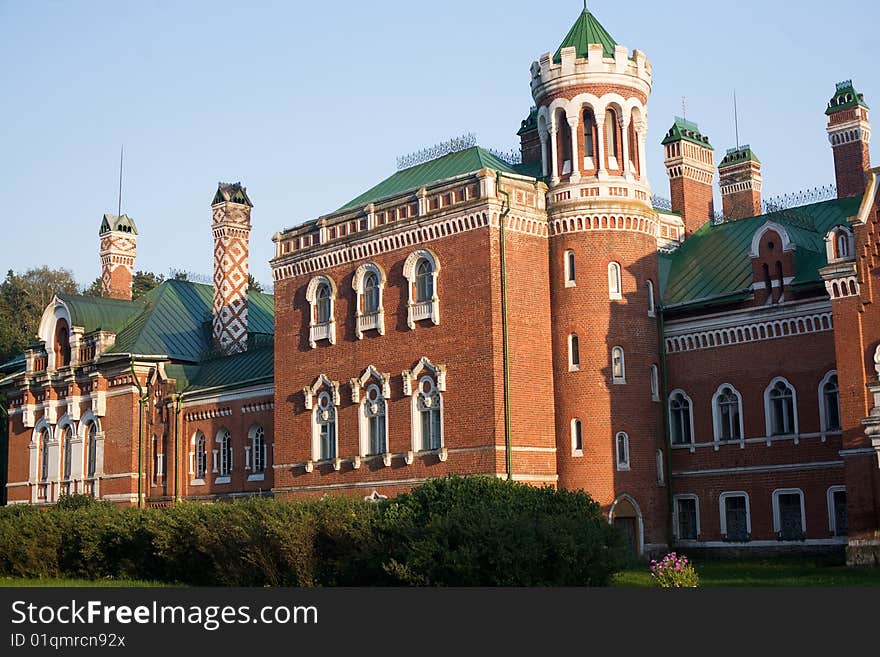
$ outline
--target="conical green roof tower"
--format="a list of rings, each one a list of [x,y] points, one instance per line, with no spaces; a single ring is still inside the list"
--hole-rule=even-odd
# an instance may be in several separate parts
[[[561,49],[568,47],[575,47],[577,58],[587,58],[590,44],[602,45],[604,57],[614,57],[614,49],[617,43],[586,7],[582,12],[554,54],[554,62],[561,63]]]

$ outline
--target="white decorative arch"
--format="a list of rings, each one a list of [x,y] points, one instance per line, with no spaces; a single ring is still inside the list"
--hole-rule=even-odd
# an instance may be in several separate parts
[[[388,421],[389,403],[391,395],[390,373],[381,373],[371,364],[358,379],[351,379],[350,383],[352,390],[352,402],[358,404],[358,432],[359,456],[363,457],[376,455],[371,453],[370,446],[370,420],[381,415],[384,419],[383,429],[385,449],[383,453],[385,465],[390,465],[390,456],[388,442]],[[371,401],[369,397],[370,390],[375,386],[378,390],[378,396],[374,402],[382,407],[369,408]],[[362,399],[361,390],[365,393]]]
[[[355,272],[352,282],[352,288],[356,294],[355,315],[355,334],[358,339],[363,339],[363,332],[367,330],[376,329],[379,335],[385,335],[384,290],[387,278],[383,269],[377,264],[370,262],[359,266]],[[364,287],[365,279],[368,273],[376,274],[378,281],[378,313],[365,313]]]
[[[680,394],[688,403],[689,411],[688,415],[690,438],[689,442],[670,443],[674,446],[679,445],[690,446],[692,451],[694,449],[693,445],[695,444],[694,423],[694,405],[692,400],[683,389],[678,388],[671,391],[668,396],[667,401],[668,411],[671,419],[672,411],[671,405],[674,398]],[[672,437],[670,434],[670,441]]]
[[[445,364],[434,364],[429,360],[427,356],[423,356],[418,362],[414,368],[402,371],[403,387],[403,392],[405,396],[409,396],[413,394],[413,388],[416,381],[419,380],[423,372],[427,371],[433,374],[436,381],[437,387],[440,392],[446,392],[446,376],[447,368]]]
[[[331,380],[325,374],[321,373],[316,378],[312,385],[304,388],[303,389],[306,410],[312,410],[314,403],[314,398],[322,388],[328,388],[331,394],[332,403],[336,406],[340,406],[339,382]]]
[[[45,308],[41,317],[37,334],[40,340],[44,342],[44,346],[47,356],[47,371],[56,370],[54,343],[56,326],[59,320],[65,320],[69,332],[68,336],[71,348],[71,361],[75,358],[81,332],[81,328],[75,333],[71,314],[68,305],[56,295]]]
[[[772,231],[777,233],[782,243],[782,248],[784,252],[793,251],[795,246],[786,230],[781,224],[768,220],[757,230],[753,236],[750,249],[750,257],[755,258],[759,257],[760,242],[766,233]]]
[[[269,453],[265,427],[261,422],[254,422],[249,428],[247,432],[247,440],[245,446],[245,471],[252,471],[248,477],[248,481],[255,481],[264,480],[265,476],[265,470],[268,469],[268,455]],[[261,471],[256,468],[258,456],[258,446],[262,454],[259,454],[263,468]],[[258,432],[262,432],[262,445],[257,445]]]
[[[337,288],[332,278],[324,275],[312,277],[306,289],[306,299],[310,305],[309,316],[309,344],[312,349],[316,348],[318,341],[326,339],[331,344],[336,344],[335,300],[337,295]],[[317,322],[317,292],[322,283],[328,285],[330,290],[329,305],[329,322]]]
[[[361,390],[365,389],[370,379],[375,379],[382,389],[382,394],[385,399],[389,399],[391,395],[390,380],[390,373],[382,373],[373,365],[369,365],[364,371],[360,377],[351,379],[350,384],[352,391],[351,399],[353,403],[359,403]]]
[[[644,525],[643,516],[640,507],[634,498],[627,493],[623,493],[616,498],[609,508],[608,517],[609,524],[613,524],[615,510],[620,502],[625,501],[629,502],[635,511],[637,520],[638,542],[638,553],[643,555],[645,546],[644,539]]]
[[[440,267],[439,257],[430,249],[425,248],[413,252],[406,258],[403,269],[403,273],[408,282],[408,294],[407,323],[410,329],[414,329],[417,321],[430,318],[434,325],[440,324],[438,278]],[[432,270],[432,299],[425,301],[417,302],[416,277],[417,263],[424,258],[430,263]]]
[[[826,258],[829,263],[842,260],[853,260],[855,257],[855,243],[853,231],[848,225],[838,225],[831,229],[825,236]],[[845,240],[846,252],[842,253],[840,247],[840,240]]]

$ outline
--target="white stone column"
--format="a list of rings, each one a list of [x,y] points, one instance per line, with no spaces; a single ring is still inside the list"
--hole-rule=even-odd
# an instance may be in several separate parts
[[[638,157],[638,179],[643,182],[647,182],[645,153],[646,151],[647,125],[647,121],[642,119],[636,122],[635,127],[637,137]]]
[[[605,116],[604,107],[600,111],[596,111],[594,116],[596,124],[597,139],[596,142],[596,158],[597,178],[602,179],[607,178],[607,171],[605,165],[605,139],[604,126]]]
[[[539,129],[539,136],[541,144],[541,153],[542,175],[545,178],[548,174],[548,165],[547,158],[548,160],[547,147],[548,135],[546,129]]]
[[[551,180],[551,184],[555,185],[559,182],[558,167],[557,144],[556,136],[557,130],[555,123],[551,123],[549,130],[550,147],[551,157],[551,170],[550,174]]]
[[[629,143],[629,133],[630,117],[621,114],[619,121],[621,128],[621,154],[623,159],[622,170],[624,177],[629,180],[633,180],[633,174],[630,162]]]
[[[579,154],[578,143],[579,117],[577,113],[573,116],[568,116],[567,119],[570,130],[572,162],[571,181],[576,183],[580,181],[581,175],[582,162]]]

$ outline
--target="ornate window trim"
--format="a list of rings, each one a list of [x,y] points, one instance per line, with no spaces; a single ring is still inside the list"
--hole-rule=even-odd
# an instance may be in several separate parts
[[[839,225],[830,230],[826,235],[824,239],[826,246],[826,257],[828,264],[841,261],[855,260],[855,241],[853,232],[849,226],[843,225]]]
[[[765,389],[764,396],[765,425],[768,442],[771,436],[778,435],[794,435],[795,439],[795,444],[797,444],[799,431],[797,394],[796,388],[784,376],[778,376],[773,378]],[[792,421],[792,433],[778,434],[774,434],[773,427],[773,411],[770,399],[770,395],[775,386],[780,382],[784,383],[791,391],[792,395],[792,408],[793,412]]]
[[[823,434],[823,442],[825,439],[825,433],[835,431],[840,431],[841,427],[829,428],[828,423],[828,413],[826,407],[826,403],[825,386],[831,381],[832,377],[838,377],[838,370],[831,370],[825,374],[820,382],[818,388],[818,395],[820,422],[820,429]],[[840,424],[841,420],[839,378],[838,378],[838,391],[837,395],[838,403],[838,423]]]
[[[311,458],[305,467],[309,473],[314,466],[314,462],[332,461],[335,469],[339,469],[340,464],[339,451],[339,431],[338,424],[339,418],[337,409],[340,405],[339,383],[328,379],[325,375],[321,374],[316,379],[312,386],[304,389],[306,408],[312,411],[311,416],[312,433],[311,440]],[[322,452],[321,437],[321,429],[323,425],[332,426],[332,433],[329,454],[325,457]]]
[[[214,484],[225,484],[231,482],[231,476],[234,469],[234,451],[231,431],[226,427],[222,427],[216,432],[214,441],[218,448],[214,451],[216,455],[214,462],[214,470],[218,475],[215,479]]]
[[[667,402],[669,415],[671,419],[673,413],[672,404],[675,397],[680,394],[688,403],[688,425],[690,436],[690,440],[681,442],[674,441],[674,437],[670,428],[670,442],[673,447],[689,447],[693,452],[695,443],[694,426],[694,405],[692,400],[685,391],[679,388],[670,392]],[[672,426],[672,421],[670,418],[670,427]]]
[[[414,392],[414,388],[413,384],[420,379],[422,372],[427,370],[435,375],[437,387],[440,392],[446,392],[446,375],[447,369],[445,364],[434,364],[424,355],[412,370],[405,370],[402,372],[403,386],[403,392],[404,396],[411,396]]]
[[[377,265],[373,263],[364,263],[356,269],[352,283],[352,287],[356,294],[355,313],[355,334],[358,339],[362,339],[364,331],[376,329],[379,335],[385,335],[384,288],[387,280],[383,270]],[[378,289],[378,311],[371,313],[365,312],[366,303],[365,290],[367,275],[372,273],[377,277]]]
[[[259,481],[265,479],[265,472],[268,467],[268,446],[266,440],[265,428],[262,424],[254,423],[248,431],[248,444],[245,448],[246,452],[246,457],[245,470],[250,470],[251,472],[247,479],[249,481]],[[258,459],[262,467],[258,470]]]
[[[383,456],[383,462],[390,464],[390,454],[388,430],[388,404],[391,396],[390,373],[380,373],[375,366],[369,365],[359,378],[350,380],[352,403],[358,404],[359,446],[359,453],[361,457]],[[385,407],[381,409],[384,417],[384,436],[385,450],[380,453],[371,453],[369,418],[376,416],[368,414],[369,392],[374,385],[378,390],[377,403],[381,403]]]
[[[440,324],[438,281],[438,276],[440,269],[439,259],[431,249],[420,249],[413,252],[406,258],[403,269],[403,273],[408,282],[408,292],[407,323],[410,329],[415,329],[416,322],[425,319],[430,319],[435,326]],[[432,279],[432,299],[418,302],[417,289],[417,273],[418,263],[423,260],[430,262]]]
[[[335,300],[337,295],[337,288],[331,277],[320,275],[311,279],[306,290],[306,298],[309,304],[309,345],[312,349],[316,348],[317,342],[327,339],[332,346],[336,344]],[[319,288],[326,284],[329,288],[329,320],[325,322],[318,322],[317,296]]]
[[[205,434],[200,430],[196,430],[191,439],[191,444],[189,472],[191,478],[190,485],[195,486],[204,485],[209,471],[207,441]]]
[[[744,425],[742,395],[731,383],[722,383],[716,390],[712,398],[713,435],[717,450],[719,443],[724,442],[726,443],[739,442],[741,447],[744,447]],[[737,400],[738,423],[739,437],[727,439],[723,438],[722,416],[720,402],[721,396],[725,389],[730,389]]]

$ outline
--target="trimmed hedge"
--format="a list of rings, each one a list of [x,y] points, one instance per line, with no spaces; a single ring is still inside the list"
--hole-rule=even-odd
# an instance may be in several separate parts
[[[462,586],[603,585],[627,562],[623,539],[600,515],[598,505],[584,492],[556,491],[482,477],[452,477],[430,481],[412,492],[378,504],[340,497],[309,501],[289,501],[255,498],[220,504],[181,503],[161,510],[120,507],[78,496],[63,498],[52,508],[17,506],[0,508],[0,575],[19,577],[54,577],[131,579],[185,583],[191,585],[258,586],[458,585]]]

